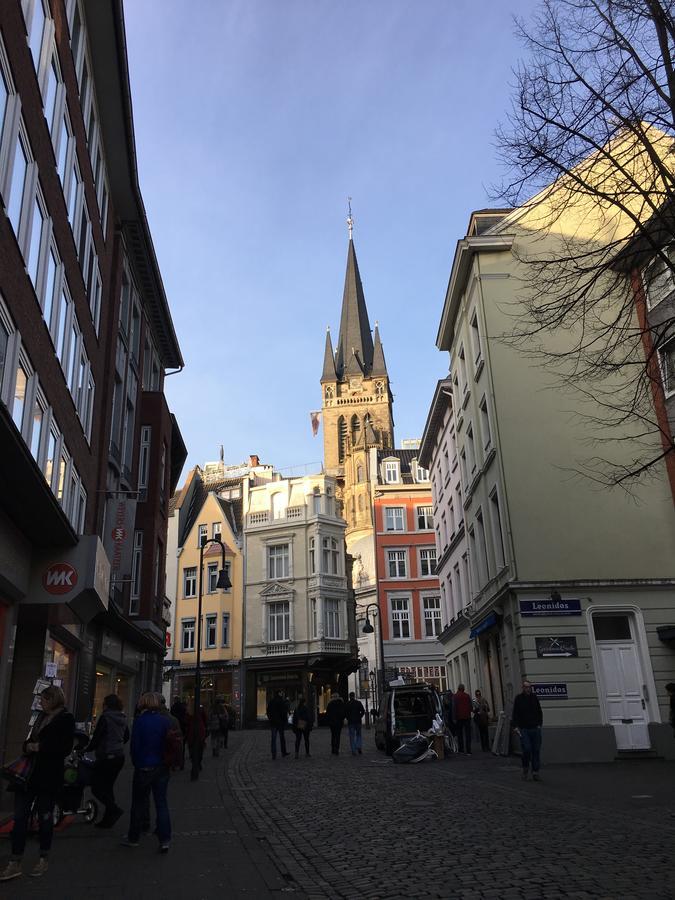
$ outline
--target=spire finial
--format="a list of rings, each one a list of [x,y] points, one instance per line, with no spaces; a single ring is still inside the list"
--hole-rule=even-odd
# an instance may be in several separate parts
[[[348,197],[348,216],[347,221],[349,236],[349,240],[352,241],[353,227],[353,221],[351,205],[351,197]]]

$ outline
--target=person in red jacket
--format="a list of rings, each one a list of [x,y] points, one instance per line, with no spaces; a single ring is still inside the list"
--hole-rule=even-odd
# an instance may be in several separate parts
[[[464,684],[459,684],[456,692],[453,697],[453,712],[457,730],[458,748],[460,753],[471,754],[471,733],[473,704],[470,696],[465,690]]]

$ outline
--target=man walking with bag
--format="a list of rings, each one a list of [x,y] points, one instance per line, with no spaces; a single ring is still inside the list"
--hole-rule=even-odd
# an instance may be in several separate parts
[[[362,703],[355,698],[355,692],[349,693],[349,700],[346,706],[346,715],[348,726],[350,745],[352,755],[362,754],[362,720],[365,715],[365,709]]]

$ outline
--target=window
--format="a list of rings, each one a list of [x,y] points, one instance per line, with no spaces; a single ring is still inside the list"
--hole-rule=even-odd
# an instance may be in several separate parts
[[[325,636],[328,638],[340,638],[339,610],[338,599],[326,598],[325,603]]]
[[[69,153],[73,139],[72,130],[68,113],[64,112],[61,122],[56,145],[56,158],[57,170],[65,196],[66,176],[69,157]]]
[[[44,105],[44,114],[50,134],[54,137],[57,117],[59,94],[59,87],[62,82],[55,46],[53,45],[49,60],[49,64],[46,76],[45,98]]]
[[[216,593],[218,589],[217,587],[218,577],[218,563],[208,563],[207,568],[207,593]]]
[[[49,433],[47,443],[47,450],[44,467],[43,471],[47,482],[53,490],[53,481],[56,457],[56,452],[57,444],[60,438],[60,434],[55,423],[52,418],[52,426]]]
[[[481,575],[479,568],[476,542],[475,529],[473,524],[468,528],[469,550],[471,569],[471,577],[474,588],[474,593],[478,593],[482,584]]]
[[[469,471],[472,475],[476,471],[477,463],[475,448],[473,429],[473,425],[469,424],[466,434],[467,438],[467,458]]]
[[[358,465],[357,468],[357,482],[359,483],[363,482],[364,478],[364,469],[362,465]]]
[[[193,598],[197,596],[197,567],[186,567],[184,570],[184,598]]]
[[[33,0],[26,5],[26,22],[28,33],[28,44],[30,48],[36,73],[39,73],[42,44],[46,21],[47,21],[43,0]]]
[[[466,394],[468,390],[468,384],[465,351],[463,345],[460,347],[458,355],[459,361],[462,395]]]
[[[464,589],[463,594],[466,603],[467,605],[472,595],[468,553],[465,552],[462,556],[461,560],[462,564],[462,573]]]
[[[212,538],[220,540],[222,532],[222,522],[213,522],[212,525]]]
[[[289,544],[278,544],[276,545],[269,545],[267,549],[268,563],[268,576],[270,579],[281,578],[288,578],[290,570],[289,559],[290,555],[289,550]]]
[[[38,277],[42,246],[47,224],[47,214],[41,194],[38,188],[34,197],[33,208],[26,258],[27,270],[33,284],[36,294],[38,294]]]
[[[202,547],[208,536],[207,533],[207,524],[200,524],[198,527],[198,547]]]
[[[12,403],[12,418],[19,431],[23,432],[22,428],[28,382],[28,374],[22,363],[17,366],[14,382],[14,389]]]
[[[398,460],[387,460],[384,464],[385,483],[399,483],[399,464]]]
[[[490,424],[487,406],[487,400],[484,394],[480,402],[481,426],[483,445],[486,452],[491,447],[491,433]]]
[[[182,621],[181,651],[193,651],[195,648],[195,619],[187,619]]]
[[[498,495],[496,485],[489,494],[490,500],[491,520],[497,568],[499,570],[506,564],[503,538],[503,534]]]
[[[316,516],[317,515],[321,514],[321,497],[320,493],[316,492],[312,496],[312,514]]]
[[[675,392],[675,337],[665,343],[659,351],[659,355],[664,391],[667,397],[672,396]]]
[[[404,512],[404,507],[385,507],[385,531],[405,531]]]
[[[432,506],[422,506],[417,508],[417,526],[418,530],[433,530],[433,510]]]
[[[309,568],[310,574],[316,574],[316,542],[314,537],[309,538]]]
[[[594,636],[597,641],[622,641],[631,640],[632,637],[629,617],[621,615],[593,615],[593,620]]]
[[[467,458],[465,449],[463,448],[460,453],[460,471],[462,483],[465,487],[468,486]]]
[[[20,240],[23,217],[24,199],[29,162],[32,158],[30,152],[27,138],[24,133],[22,124],[17,135],[15,152],[8,197],[6,201],[7,214],[12,224],[17,240]]]
[[[462,500],[461,489],[459,485],[457,485],[455,491],[455,506],[457,510],[457,525],[458,529],[462,527],[464,521],[463,516],[463,507]]]
[[[134,532],[134,540],[132,560],[131,587],[129,612],[132,616],[139,613],[139,602],[141,587],[141,574],[143,543],[143,531],[138,530]]]
[[[409,598],[393,598],[390,601],[391,605],[392,637],[395,639],[406,639],[410,638]]]
[[[46,411],[46,402],[37,390],[33,402],[33,410],[30,440],[30,447],[31,453],[36,462],[39,462]]]
[[[271,496],[272,516],[273,519],[283,519],[286,515],[286,499],[281,492],[276,492]]]
[[[139,472],[138,485],[139,491],[146,491],[148,487],[149,466],[151,442],[151,426],[141,426],[140,440],[139,463]]]
[[[470,320],[472,345],[476,369],[477,371],[482,360],[482,352],[477,313],[475,309]]]
[[[424,629],[426,638],[432,638],[436,637],[440,634],[442,629],[441,606],[441,599],[437,596],[428,596],[423,598]]]
[[[277,601],[268,604],[268,641],[275,642],[288,641],[290,628],[290,605],[288,601]]]
[[[456,602],[455,614],[463,607],[462,592],[462,586],[459,562],[453,567],[452,578],[452,586],[453,596]]]
[[[313,597],[310,602],[311,635],[315,639],[318,635],[318,622],[317,599]]]
[[[661,251],[670,262],[660,257],[655,258],[645,270],[644,280],[648,305],[651,309],[672,293],[675,286],[675,280],[673,272],[673,247],[668,247]]]
[[[166,441],[163,441],[161,450],[158,477],[158,482],[160,503],[163,507],[165,501],[166,487],[166,471],[167,449]]]
[[[405,578],[407,574],[406,555],[406,550],[387,550],[388,566],[388,574],[389,578]]]
[[[337,430],[338,432],[338,461],[343,463],[345,455],[347,440],[347,424],[344,417],[340,416],[338,420]]]
[[[211,649],[216,648],[217,644],[217,614],[207,614],[205,617],[205,649]]]
[[[153,584],[154,596],[156,599],[160,598],[163,588],[162,574],[164,571],[163,546],[160,540],[157,543],[154,561],[154,573]]]
[[[337,540],[333,538],[322,538],[322,571],[326,574],[339,574],[339,550]]]
[[[414,478],[416,482],[425,482],[430,481],[429,470],[424,468],[418,464],[417,460],[413,460],[412,468],[414,473]]]
[[[436,574],[436,548],[420,549],[420,575],[423,577],[428,577]]]
[[[222,626],[221,639],[223,647],[228,647],[230,642],[230,613],[222,613]]]

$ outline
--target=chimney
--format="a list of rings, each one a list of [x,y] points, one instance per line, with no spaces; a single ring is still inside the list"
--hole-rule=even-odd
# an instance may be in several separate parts
[[[253,468],[254,467],[256,467],[260,465],[258,455],[250,455],[249,460],[249,466]]]

